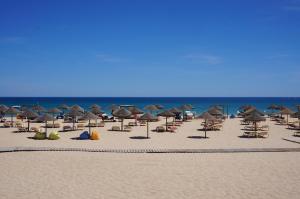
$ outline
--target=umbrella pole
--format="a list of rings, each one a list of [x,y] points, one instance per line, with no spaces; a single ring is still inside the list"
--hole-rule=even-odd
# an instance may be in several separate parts
[[[166,131],[168,131],[167,118],[169,117],[166,117]]]
[[[53,129],[54,127],[54,119],[53,121]],[[53,119],[54,117],[54,112],[53,114]]]
[[[89,135],[91,134],[90,131],[91,133],[91,128],[90,121],[89,119]]]
[[[255,128],[255,134],[257,138],[257,125],[255,120],[254,124]]]
[[[287,113],[287,126],[288,124],[288,119],[289,115]]]
[[[149,138],[148,134],[149,130],[149,121],[147,119],[147,138]]]
[[[27,117],[28,126],[28,130],[27,128],[28,133],[30,130],[29,131],[30,127],[30,122],[28,118]]]
[[[11,113],[11,126],[13,126],[13,115]]]
[[[73,130],[75,130],[75,119],[73,117]]]
[[[123,117],[121,120],[121,131],[123,131]]]
[[[47,139],[47,121],[45,121],[45,135]]]
[[[205,120],[205,139],[207,136],[206,137],[207,124],[207,120]]]

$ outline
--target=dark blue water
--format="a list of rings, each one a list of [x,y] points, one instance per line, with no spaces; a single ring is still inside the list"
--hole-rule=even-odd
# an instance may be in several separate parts
[[[2,97],[0,100],[0,104],[11,105],[20,105],[31,106],[35,104],[38,104],[46,108],[55,107],[63,103],[68,105],[72,105],[77,104],[84,108],[88,108],[91,104],[98,104],[102,106],[103,110],[108,111],[111,104],[126,104],[135,105],[140,108],[144,108],[146,105],[153,104],[158,104],[162,105],[166,108],[178,107],[183,104],[191,104],[195,107],[195,111],[198,113],[205,111],[209,106],[218,104],[223,105],[229,109],[229,113],[236,113],[239,107],[246,104],[250,104],[255,106],[261,110],[265,112],[270,104],[275,104],[287,106],[293,110],[297,110],[296,109],[295,105],[300,104],[300,97],[276,97],[272,98],[268,97],[248,97],[246,98],[234,97],[177,97],[168,98],[162,97],[138,97],[140,98],[135,97],[129,98],[131,97],[17,97]]]

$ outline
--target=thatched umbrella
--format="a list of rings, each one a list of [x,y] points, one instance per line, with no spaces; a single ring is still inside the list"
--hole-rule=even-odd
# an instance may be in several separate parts
[[[96,115],[99,115],[104,113],[105,112],[100,109],[102,108],[93,107],[92,109],[91,107],[91,112]]]
[[[300,111],[298,111],[293,114],[293,115],[298,118],[299,126],[297,127],[300,127]]]
[[[33,111],[29,109],[24,110],[21,114],[21,116],[28,118],[27,119],[28,126],[27,129],[29,133],[30,130],[30,120],[32,119],[36,119],[38,116],[38,114]]]
[[[169,111],[173,113],[177,116],[177,115],[181,114],[181,110],[177,109],[179,108],[173,107],[175,108],[171,108]],[[174,120],[175,122],[175,118],[174,116]]]
[[[120,108],[119,105],[113,104],[110,106],[109,107],[110,111],[111,109],[111,114],[116,110]]]
[[[175,117],[175,114],[172,112],[168,110],[167,110],[165,111],[164,111],[158,114],[158,116],[161,116],[166,118],[166,131],[168,131],[168,126],[167,121],[169,117]]]
[[[2,104],[1,106],[0,104],[0,112],[4,113],[6,111],[9,109],[7,106]]]
[[[13,107],[9,107],[5,112],[5,114],[7,114],[11,116],[11,124],[13,124],[13,116],[21,112],[17,109]]]
[[[102,107],[97,104],[93,104],[88,108],[93,109],[93,108],[102,109],[100,108]]]
[[[257,129],[257,122],[264,121],[267,119],[260,115],[259,112],[255,112],[255,111],[253,112],[247,116],[245,117],[245,121],[249,121],[254,123],[254,127],[255,133],[256,135]]]
[[[60,104],[57,108],[63,111],[63,113],[64,115],[66,111],[70,110],[71,107],[65,104]]]
[[[129,117],[130,115],[131,117],[131,112],[124,108],[120,108],[115,110],[114,110],[112,114],[114,115],[112,116],[119,117],[117,118],[121,119],[121,131],[123,131],[123,123],[124,119]]]
[[[164,109],[164,106],[163,106],[159,104],[154,105],[158,108],[157,109],[161,110]]]
[[[84,112],[84,110],[81,106],[77,105],[73,105],[70,110],[76,110],[74,111]]]
[[[152,121],[158,119],[156,117],[149,113],[146,113],[144,114],[138,119],[143,120],[147,122],[147,138],[149,138],[149,121]]]
[[[272,111],[273,114],[275,112],[273,111],[278,109],[278,106],[275,104],[272,104],[266,108]]]
[[[136,107],[129,107],[128,109],[134,117],[135,119],[135,123],[137,123],[137,115],[145,113],[142,111],[142,110]]]
[[[153,105],[146,105],[148,106],[144,107],[144,109],[150,111],[152,113],[154,112],[152,111],[156,111],[161,110],[156,107],[158,106]]]
[[[85,112],[84,117],[83,115],[83,119],[90,121],[88,122],[89,130],[89,134],[91,134],[91,129],[90,120],[97,120],[99,117],[91,112]]]
[[[81,110],[72,109],[67,113],[67,117],[68,116],[73,118],[73,130],[75,130],[75,122],[77,117],[82,116],[83,116],[83,112],[79,111]]]
[[[212,115],[216,117],[223,116],[223,112],[219,109],[217,107],[213,107],[211,108],[207,111],[207,112]]]
[[[32,110],[36,111],[40,116],[41,112],[43,112],[47,110],[42,106],[38,105],[34,105],[32,108]]]
[[[207,112],[202,113],[199,117],[201,118],[205,121],[204,126],[205,134],[205,138],[207,138],[206,134],[207,128],[207,122],[210,121],[214,121],[217,119],[209,113]]]
[[[241,114],[245,117],[246,117],[254,112],[260,114],[258,115],[264,116],[264,113],[255,108],[253,108],[253,107],[249,109],[243,113]]]
[[[294,113],[293,111],[286,107],[287,108],[285,108],[281,110],[280,111],[279,113],[283,115],[286,115],[287,117],[287,123],[288,125],[288,121],[289,115],[290,115]]]
[[[53,118],[56,116],[54,115],[62,112],[60,109],[56,108],[52,108],[48,110],[47,113],[51,113],[53,117]],[[53,121],[53,128],[54,126],[54,120]]]
[[[41,121],[45,122],[45,132],[47,138],[47,123],[48,121],[52,121],[56,119],[50,115],[46,113],[47,114],[42,115],[39,117],[38,118],[39,121]]]
[[[191,110],[191,107],[188,105],[183,105],[179,107],[178,107],[182,112],[183,116],[183,120],[185,120],[185,116],[184,118],[185,115],[184,112],[187,111]]]

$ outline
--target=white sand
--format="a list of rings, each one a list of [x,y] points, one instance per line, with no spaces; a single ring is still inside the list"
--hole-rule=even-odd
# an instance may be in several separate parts
[[[21,152],[17,153],[6,153],[0,154],[0,198],[21,198],[25,199],[40,198],[156,198],[233,198],[241,199],[258,198],[264,199],[273,198],[285,198],[294,199],[299,198],[300,173],[299,169],[300,159],[300,153],[254,153],[232,154],[123,154],[68,152]]]
[[[300,145],[282,140],[283,137],[293,137],[293,131],[286,129],[286,126],[282,126],[276,125],[272,122],[268,121],[264,123],[270,125],[269,137],[265,139],[247,138],[240,138],[243,126],[240,125],[240,119],[227,119],[221,131],[215,131],[207,132],[209,139],[199,139],[198,136],[204,136],[204,132],[196,130],[201,127],[200,124],[203,120],[194,120],[190,122],[186,122],[174,133],[162,133],[150,132],[151,139],[132,139],[132,137],[142,136],[146,136],[146,126],[141,126],[133,127],[132,132],[116,132],[108,131],[112,125],[120,126],[120,122],[110,123],[106,123],[106,127],[100,127],[96,128],[100,133],[101,139],[97,141],[87,140],[83,141],[70,139],[78,137],[82,131],[68,132],[64,132],[60,133],[61,139],[56,141],[46,140],[36,140],[28,139],[28,137],[32,137],[35,133],[13,133],[11,132],[17,128],[0,128],[1,139],[0,140],[0,147],[17,146],[37,146],[44,147],[48,146],[55,147],[77,147],[94,148],[117,149],[129,149],[150,148],[159,149],[163,148],[170,149],[188,149],[211,148],[260,148],[299,147]],[[164,124],[164,120],[150,124],[150,130],[161,124]],[[32,126],[40,126],[44,124],[32,124]],[[51,132],[52,128],[47,131]],[[124,122],[127,123],[128,119]]]

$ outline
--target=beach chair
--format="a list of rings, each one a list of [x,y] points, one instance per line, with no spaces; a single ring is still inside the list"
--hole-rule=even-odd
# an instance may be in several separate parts
[[[165,132],[165,128],[163,126],[160,126],[156,127],[156,132]]]
[[[131,126],[125,125],[124,127],[124,131],[129,132],[132,130]]]
[[[66,126],[63,126],[63,131],[72,131],[76,129],[72,129],[74,128],[68,125],[64,125]]]
[[[246,131],[243,133],[243,137],[256,137],[256,135],[255,131]]]
[[[77,124],[77,130],[82,130],[86,127],[85,126],[84,124]]]
[[[300,131],[295,131],[294,134],[294,136],[299,137],[300,137]]]
[[[112,126],[111,131],[120,131],[121,130],[119,126]]]
[[[18,132],[27,132],[27,128],[25,127],[19,126],[21,127],[17,127],[18,129],[17,133]]]
[[[12,127],[11,123],[6,121],[3,125],[4,128],[8,128]]]
[[[261,132],[257,132],[257,136],[263,138],[265,138],[269,136],[269,135],[268,131],[259,131]]]
[[[174,126],[168,126],[168,129],[167,127],[168,132],[171,132],[173,133],[178,129]]]
[[[140,126],[145,126],[146,125],[146,121],[142,121],[144,120],[140,121],[139,122]]]
[[[39,128],[35,127],[31,127],[30,130],[32,132],[39,132]]]
[[[103,121],[100,122],[96,125],[99,127],[104,127],[105,126],[105,122]]]

